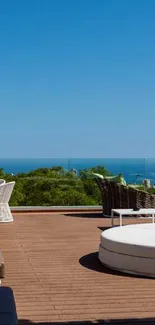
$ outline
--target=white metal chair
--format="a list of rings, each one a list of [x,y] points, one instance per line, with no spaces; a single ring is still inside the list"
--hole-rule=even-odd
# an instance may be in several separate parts
[[[6,183],[7,182],[3,179],[0,179],[0,185],[2,185]]]
[[[3,183],[5,184],[0,185],[0,222],[12,222],[13,220],[13,216],[12,216],[10,208],[8,203],[9,203],[10,198],[15,184],[14,180],[13,182]]]

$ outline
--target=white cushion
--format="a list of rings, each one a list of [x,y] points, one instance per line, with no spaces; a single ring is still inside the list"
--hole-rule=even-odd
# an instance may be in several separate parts
[[[151,258],[155,258],[155,224],[149,223],[151,224],[141,224],[131,225],[120,227],[115,227],[102,232],[101,237],[101,246],[105,249],[109,251],[121,254],[132,256]]]
[[[149,258],[143,258],[139,257],[120,254],[106,250],[100,244],[99,253],[99,259],[102,263],[111,268],[122,272],[145,276],[150,277],[155,277],[155,259]]]

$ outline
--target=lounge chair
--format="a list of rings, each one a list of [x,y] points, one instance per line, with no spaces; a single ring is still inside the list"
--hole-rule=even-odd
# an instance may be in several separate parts
[[[1,185],[0,186],[0,222],[12,222],[13,220],[13,216],[12,216],[10,208],[8,203],[9,203],[10,198],[15,184],[15,182],[7,182],[9,183],[5,183]]]
[[[1,287],[1,282],[4,277],[5,274],[5,270],[3,257],[0,251],[0,285]]]

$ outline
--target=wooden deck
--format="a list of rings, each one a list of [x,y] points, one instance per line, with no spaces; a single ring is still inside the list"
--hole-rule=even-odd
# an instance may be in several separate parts
[[[92,324],[96,321],[101,324],[106,323],[118,324],[118,320],[126,321],[130,324],[139,319],[140,324],[151,322],[153,325],[155,322],[155,279],[146,279],[123,275],[109,270],[100,265],[97,256],[99,242],[101,229],[110,226],[110,219],[103,219],[100,215],[80,214],[72,214],[66,215],[47,213],[34,213],[30,214],[26,213],[14,214],[14,222],[11,224],[0,224],[0,246],[4,257],[6,269],[6,277],[2,284],[11,287],[14,292],[16,302],[19,324],[54,324],[55,322],[71,324],[78,321],[81,325],[87,320],[86,324]],[[135,221],[126,219],[125,223],[132,223]],[[137,220],[135,222],[145,222]]]

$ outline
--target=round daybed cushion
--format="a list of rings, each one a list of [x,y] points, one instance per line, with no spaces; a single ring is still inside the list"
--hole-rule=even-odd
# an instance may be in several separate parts
[[[151,223],[149,224],[137,224],[111,228],[101,233],[101,246],[110,251],[112,251],[123,254],[137,256],[155,258],[155,224]]]
[[[112,228],[104,231],[101,235],[101,241],[99,249],[99,260],[104,264],[109,267],[123,272],[130,273],[152,277],[155,277],[155,224],[138,224],[132,225]]]

